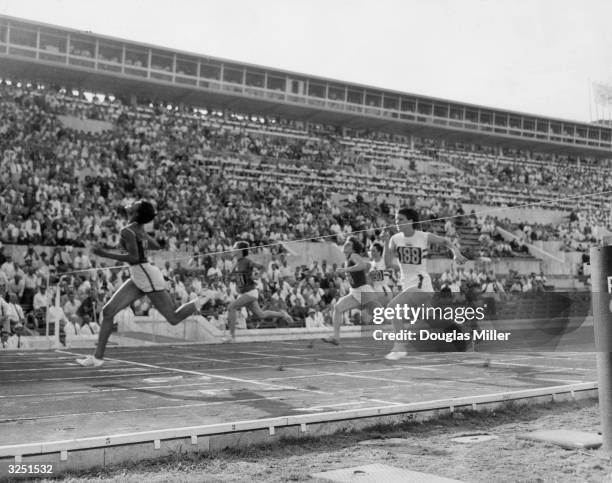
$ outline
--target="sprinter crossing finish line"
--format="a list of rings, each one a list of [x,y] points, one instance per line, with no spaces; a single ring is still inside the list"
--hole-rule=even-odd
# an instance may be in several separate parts
[[[602,450],[607,456],[612,456],[612,245],[600,247],[594,247],[590,249],[592,296],[595,339],[598,380],[598,388],[600,412],[602,424],[602,437],[603,441]]]

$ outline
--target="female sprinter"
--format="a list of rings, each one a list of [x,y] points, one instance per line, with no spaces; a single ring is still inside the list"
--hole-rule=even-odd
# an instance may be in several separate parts
[[[267,310],[263,311],[260,307],[258,302],[259,294],[252,276],[253,269],[263,270],[264,267],[248,258],[249,244],[245,241],[239,241],[234,244],[233,250],[237,251],[237,260],[231,272],[231,276],[236,282],[239,297],[228,305],[228,323],[230,332],[230,336],[223,340],[226,342],[231,342],[235,340],[236,311],[246,306],[254,315],[260,319],[273,318],[284,318],[289,324],[294,321],[287,312],[280,312]]]
[[[156,309],[162,314],[170,324],[176,325],[195,312],[200,310],[205,299],[199,298],[185,304],[175,310],[171,296],[167,290],[166,283],[160,270],[148,262],[145,251],[149,247],[155,250],[160,248],[157,242],[145,232],[144,226],[153,220],[156,215],[154,206],[148,201],[140,200],[126,207],[130,222],[120,232],[120,242],[124,252],[120,253],[107,250],[99,246],[94,247],[92,253],[98,256],[108,258],[129,264],[130,278],[124,282],[103,307],[103,317],[95,355],[76,360],[81,366],[98,367],[103,364],[104,352],[113,327],[113,320],[115,315],[146,294]]]
[[[418,212],[411,208],[405,207],[398,210],[395,216],[395,221],[398,232],[391,236],[386,230],[382,235],[385,243],[384,254],[385,261],[389,267],[397,260],[400,270],[402,291],[389,302],[388,307],[397,308],[406,305],[410,307],[429,306],[434,294],[431,278],[427,269],[427,255],[430,245],[435,244],[446,248],[451,251],[456,262],[462,264],[468,260],[460,253],[460,248],[448,239],[429,232],[417,230],[419,219]],[[384,358],[395,361],[407,357],[407,344],[396,339],[392,351]],[[395,334],[401,334],[404,328],[404,320],[397,317],[392,320]]]
[[[375,303],[376,294],[373,289],[368,283],[368,279],[367,274],[371,266],[371,262],[359,254],[363,252],[363,246],[356,238],[351,236],[347,240],[343,247],[343,251],[346,258],[345,268],[338,268],[335,273],[346,273],[351,288],[349,293],[338,300],[333,309],[332,316],[334,332],[333,337],[325,338],[322,341],[336,345],[339,345],[340,327],[342,325],[344,312]]]

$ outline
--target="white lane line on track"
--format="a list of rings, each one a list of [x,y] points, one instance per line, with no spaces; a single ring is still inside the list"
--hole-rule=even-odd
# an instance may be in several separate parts
[[[48,396],[56,397],[80,395],[89,395],[87,394],[95,395],[101,393],[146,390],[187,387],[212,385],[213,383],[209,381],[207,382],[179,384],[165,385],[142,386],[128,387],[104,388],[85,391],[76,391],[41,393],[22,394],[4,395],[0,396],[0,399],[22,398],[33,397],[39,398],[40,397],[50,397]]]
[[[273,380],[296,379],[314,377],[335,375],[354,374],[381,372],[394,371],[408,369],[422,369],[418,367],[402,366],[393,365],[393,366],[377,369],[373,369],[354,371],[328,372],[321,372],[309,374],[294,376],[267,378],[263,380]],[[295,368],[295,370],[300,371],[305,371],[305,369]],[[425,370],[433,370],[429,368],[424,369]],[[290,366],[291,369],[295,366]]]
[[[235,359],[223,359],[210,357],[206,355],[184,354],[177,355],[172,353],[162,352],[156,352],[155,356],[162,355],[166,355],[178,358],[184,358],[202,360],[208,360],[216,362],[235,363],[242,363],[242,361],[246,361],[257,360],[268,358],[278,357],[279,356],[267,355],[264,357],[247,358]],[[250,354],[252,353],[246,352],[235,351],[230,354]]]
[[[118,347],[112,347],[122,356],[136,356],[155,357],[160,353],[160,349],[175,349],[178,351],[170,353],[175,357],[179,357],[184,354],[195,355],[201,354],[205,356],[209,354],[212,356],[217,356],[227,354],[230,346],[233,352],[238,349],[244,344],[237,343],[232,345],[210,344],[206,344],[198,345],[196,349],[187,350],[186,347],[192,348],[192,345],[186,346],[173,347],[165,345],[149,346],[143,346],[138,348]],[[273,357],[279,353],[288,352],[290,353],[298,349],[294,349],[275,347],[272,349],[268,347],[262,347],[262,350],[268,350],[267,356]],[[312,351],[312,349],[304,348],[303,351]],[[0,352],[0,363],[2,359]],[[252,348],[256,351],[260,349]],[[222,347],[228,349],[219,349]]]
[[[27,360],[28,363],[33,364],[53,362],[74,360],[73,358],[65,357],[44,357],[46,358],[29,357]],[[25,364],[23,360],[19,360],[3,361],[0,360],[0,367],[6,365],[17,365],[17,364],[21,365]]]
[[[277,384],[273,384],[259,381],[215,374],[206,373],[198,371],[187,371],[189,370],[171,368],[163,366],[130,361],[112,358],[106,360],[118,362],[130,365],[134,365],[168,371],[194,375],[211,378],[216,378],[236,382],[269,387],[278,387],[283,389],[322,394],[333,394],[325,391],[312,390],[290,386],[281,386]],[[66,351],[55,350],[55,352],[70,354],[78,356],[82,356],[82,354],[77,354]]]
[[[298,376],[289,376],[285,378],[270,378],[265,380],[276,380],[281,381],[285,379],[306,379],[310,378],[335,376],[336,377],[359,377],[360,374],[386,371],[393,370],[400,370],[404,368],[399,367],[397,368],[391,368],[356,371],[334,372],[315,373],[313,374],[306,374]],[[373,377],[362,376],[361,378],[394,382],[409,383],[414,385],[433,386],[438,386],[440,382],[455,382],[451,380],[447,381],[436,381],[435,383],[431,383],[419,380],[403,380],[391,379],[385,376]],[[341,393],[343,391],[337,391],[337,393]]]
[[[408,383],[417,386],[432,386],[436,387],[442,384],[471,383],[482,381],[490,381],[490,377],[465,378],[441,380],[437,379],[433,382],[427,382],[420,379],[406,380],[402,380],[385,377],[364,376],[363,373],[368,373],[382,371],[380,370],[372,370],[368,371],[341,372],[316,374],[315,376],[341,376],[365,379],[380,380],[384,380],[385,382]],[[298,377],[305,378],[312,377],[312,375],[305,375],[303,376],[295,376],[297,379]],[[581,381],[572,381],[576,383]]]
[[[403,403],[396,402],[392,401],[388,401],[384,400],[367,398],[368,402],[369,401],[386,404],[395,405],[402,405]]]
[[[434,383],[425,382],[419,380],[418,382],[413,380],[384,378],[385,381],[398,383],[405,384],[410,384],[414,385],[418,384],[420,386],[430,386],[437,387],[439,386],[438,382]],[[352,378],[380,381],[381,377],[367,376],[355,374],[339,374],[340,376]]]
[[[275,359],[279,357],[293,357],[303,359],[311,359],[313,356],[304,357],[280,355],[269,355],[254,357],[245,357],[238,359],[226,359],[206,358],[212,361],[219,362],[233,363],[237,364],[246,361],[256,361],[266,359]],[[136,362],[142,360],[147,360],[151,359],[158,360],[160,355],[165,353],[158,352],[149,354],[137,353],[132,353],[136,355],[129,357]],[[205,356],[200,356],[188,354],[179,356],[172,354],[167,354],[180,360],[172,361],[174,363],[191,363],[189,362],[181,362],[180,359],[188,357],[194,359],[200,357],[205,358]],[[117,354],[122,357],[127,354]],[[232,352],[239,354],[245,352]]]
[[[366,404],[370,402],[380,403],[384,404],[397,406],[403,404],[395,402],[368,398],[364,397],[361,401],[352,401],[340,403],[330,404],[323,404],[315,406],[296,408],[293,410],[300,411],[317,411],[324,410],[328,408],[332,408],[349,406],[353,406],[357,405]]]
[[[65,369],[80,370],[82,367],[75,363],[65,364],[59,367],[26,368],[4,369],[0,369],[0,373],[25,372],[56,371],[59,369]],[[208,370],[228,370],[266,368],[277,367],[279,363],[271,364],[246,364],[234,361],[206,359],[210,361],[237,364],[242,364],[242,367],[212,368]],[[357,363],[375,361],[379,361],[379,358],[371,359],[338,360],[321,358],[315,358],[321,363],[325,362],[344,363]],[[173,364],[182,365],[194,365],[205,361],[199,360],[181,361],[172,361]],[[273,358],[275,359],[292,358],[303,360],[312,360],[313,357],[278,356]],[[153,367],[157,368],[162,366],[134,361],[129,361],[133,364],[139,364],[145,367]],[[106,360],[111,361],[126,362],[125,360],[113,358],[107,358]],[[109,371],[114,370],[105,368],[100,371]],[[191,372],[188,370],[184,369],[185,374]],[[195,374],[199,373],[196,371],[190,371]],[[291,364],[289,367],[300,364]],[[171,369],[178,371],[182,369]],[[305,364],[312,364],[312,361]]]
[[[236,351],[234,353],[239,354],[256,355],[260,357],[256,358],[250,358],[251,360],[256,359],[265,359],[274,358],[274,359],[282,357],[287,358],[306,359],[310,359],[312,356],[294,356],[279,354],[268,354],[256,352],[248,351]]]
[[[557,382],[567,384],[572,384],[581,383],[585,381],[578,380],[564,379],[550,378],[543,376],[529,376],[529,379],[532,380],[546,382]]]
[[[514,360],[535,359],[559,360],[573,361],[580,356],[577,354],[574,354],[565,356],[554,355],[532,356],[528,356],[518,357]],[[590,359],[595,360],[595,354],[593,353],[586,354],[588,357],[582,357],[585,361]]]
[[[0,372],[8,373],[19,372],[35,372],[50,371],[67,370],[82,369],[82,367],[75,363],[72,363],[57,367],[33,368],[29,369],[10,369],[0,370]],[[100,372],[125,372],[129,371],[140,372],[145,371],[145,369],[137,368],[100,368]]]
[[[128,409],[99,411],[78,413],[69,413],[49,415],[30,417],[8,418],[0,419],[0,423],[7,423],[21,421],[63,418],[70,417],[114,414],[129,413],[158,410],[174,410],[206,406],[209,406],[232,403],[242,403],[266,400],[273,400],[282,399],[286,396],[261,396],[263,397],[238,400],[229,400],[209,402],[171,406],[156,406],[152,407]]]
[[[270,367],[275,367],[270,365],[264,365],[255,363],[243,362],[243,360],[259,360],[264,358],[233,359],[235,360],[227,359],[216,359],[207,357],[188,355],[182,355],[179,357],[186,359],[190,359],[190,361],[173,361],[173,363],[178,364],[196,364],[199,362],[203,362],[210,361],[215,362],[232,364],[241,365],[245,368]],[[233,367],[227,369],[237,369],[240,367]],[[166,353],[160,353],[160,355],[164,355]]]
[[[546,369],[550,370],[554,372],[573,371],[580,371],[589,370],[589,368],[575,367],[566,367],[554,366],[538,364],[524,364],[518,363],[508,362],[501,360],[497,360],[493,359],[489,362],[491,367],[496,366],[511,366],[531,368],[537,368]],[[595,369],[594,367],[591,369]]]
[[[50,378],[46,377],[43,379],[39,378],[31,379],[19,379],[11,380],[10,383],[23,382],[42,382],[44,383],[52,381],[84,380],[93,379],[107,379],[120,377],[133,376],[140,376],[138,377],[149,375],[155,376],[160,375],[165,373],[155,372],[148,372],[150,373],[118,374],[112,374],[96,376],[95,375],[74,377],[64,377]]]

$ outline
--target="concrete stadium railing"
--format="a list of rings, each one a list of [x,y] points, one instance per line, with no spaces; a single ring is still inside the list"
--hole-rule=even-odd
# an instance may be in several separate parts
[[[538,246],[531,244],[526,244],[530,254],[535,257],[541,260],[541,270],[548,275],[555,275],[575,276],[577,273],[577,268],[575,264],[570,263],[566,260],[548,252]],[[520,241],[519,237],[513,233],[498,226],[497,227],[498,233],[507,241]]]
[[[542,267],[541,260],[530,258],[526,259],[516,258],[504,258],[500,259],[496,259],[486,263],[487,270],[493,270],[496,275],[508,275],[512,269],[523,275],[527,275],[533,272],[539,273]],[[457,266],[453,259],[445,258],[435,258],[428,260],[428,271],[433,274],[441,274],[454,268],[456,270]],[[475,268],[478,263],[474,261],[469,261],[461,267],[467,270],[471,268]]]
[[[524,222],[530,224],[537,223],[546,225],[551,224],[556,224],[562,222],[567,217],[569,213],[559,210],[553,210],[542,208],[533,208],[493,207],[484,205],[464,203],[462,206],[467,215],[473,210],[477,213],[481,213],[484,215],[488,215],[499,218],[507,218],[514,223]]]
[[[121,320],[118,324],[118,330],[119,334],[133,332],[139,332],[153,335],[197,342],[213,343],[218,342],[222,339],[224,333],[215,327],[200,316],[191,316],[185,320],[180,324],[174,326],[169,324],[163,319],[155,319],[151,317],[136,317],[132,320]]]
[[[327,261],[327,266],[331,269],[333,262],[340,266],[344,263],[345,259],[339,246],[332,242],[293,242],[285,247],[289,252],[288,262],[293,268],[297,266],[304,265],[311,266],[316,260],[320,267],[323,260]]]
[[[113,123],[106,121],[95,120],[89,119],[82,119],[74,116],[66,115],[58,115],[59,119],[65,127],[76,130],[94,133],[99,133],[113,129]]]

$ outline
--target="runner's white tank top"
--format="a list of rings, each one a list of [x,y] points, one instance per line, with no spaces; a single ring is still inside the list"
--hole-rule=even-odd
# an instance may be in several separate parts
[[[417,280],[419,275],[428,276],[426,256],[428,252],[429,245],[428,240],[428,233],[415,230],[414,234],[409,237],[400,232],[392,236],[390,240],[389,245],[398,261],[400,267],[401,283],[403,287],[410,286]]]
[[[377,291],[384,290],[387,284],[386,283],[385,275],[386,265],[383,258],[378,261],[370,261],[371,268],[369,273],[373,288]]]

